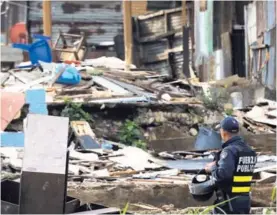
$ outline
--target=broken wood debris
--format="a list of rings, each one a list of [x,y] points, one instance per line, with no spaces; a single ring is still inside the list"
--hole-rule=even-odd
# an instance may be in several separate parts
[[[57,67],[61,64],[40,62],[42,67],[43,72],[38,68],[34,68],[31,72],[27,73],[20,70],[16,72],[10,69],[8,78],[12,76],[17,78],[14,82],[7,81],[2,83],[4,91],[23,92],[34,87],[44,88],[47,93],[47,103],[63,103],[66,98],[74,102],[108,103],[161,103],[198,104],[202,103],[195,98],[180,98],[183,97],[191,97],[193,94],[192,89],[183,89],[178,87],[165,85],[166,76],[157,72],[136,69],[135,71],[128,72],[124,71],[124,61],[113,57],[103,57],[96,59],[87,59],[79,64],[72,64],[69,66],[78,70],[81,75],[82,80],[77,84],[66,84],[62,82],[57,83],[61,76],[69,79],[71,78],[67,70],[65,71],[64,67],[57,71]],[[170,95],[170,100],[163,100],[159,95],[166,93]],[[147,83],[149,80],[156,83]],[[68,78],[63,74],[68,73]],[[147,82],[139,82],[143,80]]]
[[[276,129],[277,121],[276,123],[277,104],[276,102],[268,100],[261,99],[256,102],[256,105],[247,109],[238,111],[237,109],[236,115],[240,115],[240,120],[242,120],[242,124],[245,124],[245,127],[250,131],[256,134],[276,133]]]

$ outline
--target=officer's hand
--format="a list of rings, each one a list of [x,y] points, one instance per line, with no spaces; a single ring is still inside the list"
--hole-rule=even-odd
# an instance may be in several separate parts
[[[216,161],[209,163],[205,166],[205,169],[206,173],[210,173],[213,166],[216,165]]]

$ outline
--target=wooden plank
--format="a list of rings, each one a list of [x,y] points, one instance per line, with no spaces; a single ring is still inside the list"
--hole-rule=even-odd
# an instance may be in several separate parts
[[[66,173],[68,160],[67,146],[69,118],[30,114],[27,117],[27,122],[25,131],[25,139],[24,156],[22,169],[20,195],[20,206],[19,213],[40,214],[63,214],[65,210],[65,202],[67,179]]]
[[[223,52],[224,70],[224,76],[227,77],[232,75],[232,55],[231,40],[230,33],[228,32],[224,32],[226,33],[221,34],[221,44]]]
[[[186,26],[187,24],[187,12],[186,9],[187,11],[186,7],[187,9],[186,5],[187,7],[186,0],[182,0],[182,18],[183,24],[182,22],[183,26]]]
[[[129,72],[130,66],[132,63],[132,50],[133,46],[132,37],[132,21],[131,8],[131,4],[130,0],[126,0],[124,1],[123,2],[123,9],[124,13],[123,15],[124,33],[124,37],[125,55],[125,61],[126,65],[125,70]]]
[[[44,0],[42,5],[43,9],[43,25],[44,35],[49,36],[51,36],[52,32],[52,22],[51,5],[51,1]]]
[[[177,151],[195,151],[194,146],[194,145],[196,138],[194,137],[182,137],[178,138],[174,138],[157,140],[150,141],[148,144],[150,148],[156,152],[161,152],[166,151],[170,152]],[[266,152],[270,151],[274,154],[276,154],[276,135],[274,134],[260,134],[258,135],[245,135],[243,136],[247,143],[251,146],[257,149],[255,150],[257,151],[266,151]]]

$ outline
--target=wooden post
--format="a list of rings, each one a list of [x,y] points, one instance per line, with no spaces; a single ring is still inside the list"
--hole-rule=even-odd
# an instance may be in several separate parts
[[[187,24],[187,20],[186,5],[186,0],[182,0],[182,19],[183,23],[182,21],[183,26],[185,26],[186,28]]]
[[[43,25],[44,35],[47,36],[51,36],[52,32],[52,23],[51,6],[51,1],[49,0],[43,0]]]
[[[189,29],[187,21],[186,0],[183,0],[182,3],[182,15],[183,33],[183,74],[185,78],[188,82],[189,83],[191,88],[194,95],[195,97],[195,90],[193,86],[191,84],[189,78],[191,78],[189,67]]]
[[[132,63],[132,25],[131,6],[131,1],[129,0],[124,0],[123,2],[124,28],[124,37],[125,55],[125,70],[128,71],[130,70],[130,66]]]

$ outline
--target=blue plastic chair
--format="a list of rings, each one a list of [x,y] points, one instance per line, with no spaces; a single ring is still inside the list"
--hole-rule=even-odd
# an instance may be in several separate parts
[[[39,65],[39,60],[45,62],[49,63],[52,62],[52,52],[50,47],[48,43],[48,41],[51,38],[46,36],[34,34],[32,37],[33,39],[37,39],[36,41],[31,44],[26,44],[14,43],[13,46],[14,48],[18,48],[29,52],[29,56],[31,63],[30,65],[23,67],[34,67]]]

